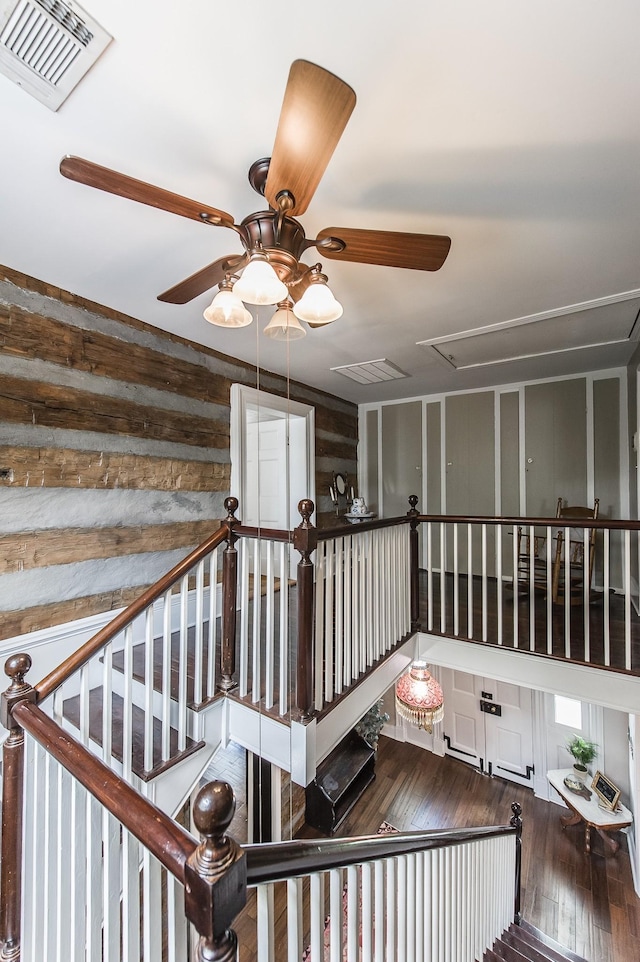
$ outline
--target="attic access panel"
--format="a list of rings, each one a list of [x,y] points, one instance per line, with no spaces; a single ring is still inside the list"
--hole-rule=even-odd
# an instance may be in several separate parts
[[[443,361],[455,369],[459,370],[573,351],[590,347],[600,347],[630,341],[638,336],[637,320],[640,309],[640,295],[606,302],[602,301],[573,306],[564,310],[510,321],[473,332],[417,342],[421,346],[434,353]]]
[[[53,111],[57,110],[111,41],[112,37],[87,13],[78,4],[59,0],[0,0],[0,72]]]

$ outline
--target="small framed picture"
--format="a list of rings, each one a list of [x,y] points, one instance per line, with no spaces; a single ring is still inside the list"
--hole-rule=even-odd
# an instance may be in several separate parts
[[[620,795],[620,789],[601,772],[597,771],[594,776],[591,786],[601,801],[604,806],[612,811],[616,809]]]

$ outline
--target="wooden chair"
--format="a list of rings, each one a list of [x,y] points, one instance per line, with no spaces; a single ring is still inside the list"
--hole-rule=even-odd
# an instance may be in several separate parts
[[[528,591],[533,580],[534,591],[546,592],[548,587],[547,533],[531,533],[522,527],[518,528],[517,565],[516,577],[519,592]],[[584,506],[563,506],[563,500],[561,496],[557,501],[556,518],[566,523],[564,527],[553,528],[551,543],[551,580],[552,600],[554,604],[564,604],[565,590],[565,532],[571,520],[594,520],[598,517],[599,499],[595,499],[593,508]],[[587,562],[588,584],[591,585],[595,555],[595,529],[570,528],[568,544],[569,556],[569,598],[571,604],[581,604],[583,600],[584,567],[584,530],[588,531],[589,558]]]
[[[590,593],[595,558],[596,528],[571,528],[569,522],[573,520],[587,521],[598,519],[599,499],[595,498],[593,508],[578,506],[560,507],[557,517],[564,520],[566,525],[558,531],[555,538],[556,546],[552,572],[552,599],[554,604],[564,604],[566,598],[569,604],[578,605],[583,603],[585,590],[585,577],[587,597]],[[569,539],[565,540],[566,527],[569,527]],[[585,546],[588,550],[588,556],[585,564]],[[566,582],[567,572],[569,581],[567,590]],[[587,536],[585,543],[585,532]]]

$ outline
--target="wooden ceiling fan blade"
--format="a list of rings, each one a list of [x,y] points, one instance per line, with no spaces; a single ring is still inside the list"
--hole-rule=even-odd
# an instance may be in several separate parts
[[[448,236],[397,232],[365,230],[331,227],[321,230],[316,241],[319,253],[324,257],[344,261],[419,270],[435,271],[441,268],[449,252],[451,240]],[[335,250],[318,242],[329,238],[335,238],[345,246]]]
[[[348,121],[356,102],[356,94],[350,86],[330,72],[308,61],[295,60],[290,70],[265,187],[265,195],[273,209],[278,209],[278,194],[285,190],[294,196],[294,205],[288,213],[298,215],[305,212]]]
[[[65,156],[60,163],[60,172],[69,179],[147,205],[199,221],[226,227],[234,228],[234,221],[231,215],[223,211],[149,184],[75,156]]]
[[[159,295],[157,299],[164,302],[179,304],[184,304],[188,302],[221,282],[226,274],[232,274],[241,269],[245,266],[249,258],[247,253],[236,255],[228,255],[218,259],[166,291]]]

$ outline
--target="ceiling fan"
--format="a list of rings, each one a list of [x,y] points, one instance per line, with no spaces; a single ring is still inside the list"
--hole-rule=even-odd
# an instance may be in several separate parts
[[[309,288],[325,287],[327,279],[320,264],[308,265],[299,260],[306,250],[314,247],[326,258],[351,262],[432,271],[438,270],[446,259],[451,243],[449,236],[329,227],[322,230],[315,239],[308,238],[296,217],[306,211],[356,103],[356,95],[350,86],[325,69],[305,60],[295,60],[291,66],[271,158],[258,159],[248,171],[251,186],[268,200],[269,209],[247,215],[238,225],[229,213],[143,182],[77,157],[65,156],[59,169],[66,178],[213,226],[233,229],[239,236],[245,252],[223,256],[157,296],[160,301],[184,304],[216,285],[229,292],[237,278],[251,262],[268,262],[280,282],[281,295],[269,301],[255,301],[239,296],[250,303],[273,303],[290,298],[296,305],[293,311],[314,326],[327,322],[318,316],[298,314],[298,303]]]

